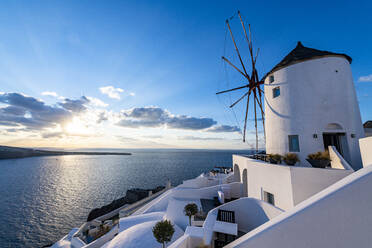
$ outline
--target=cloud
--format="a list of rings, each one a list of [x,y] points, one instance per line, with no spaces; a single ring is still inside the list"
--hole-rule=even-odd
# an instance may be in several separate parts
[[[45,96],[59,97],[57,96],[59,95],[55,92],[46,91],[41,93],[41,94]]]
[[[135,96],[135,93],[134,92],[130,92],[129,95],[131,96]]]
[[[108,116],[106,112],[104,111],[103,111],[98,114],[98,118],[96,122],[98,124],[103,123],[101,122],[106,121],[108,120]]]
[[[241,131],[239,127],[235,126],[223,125],[218,125],[214,126],[206,130],[208,132],[213,132],[217,133],[226,132],[239,132]]]
[[[145,135],[141,137],[145,138],[154,139],[160,139],[164,137],[161,135]]]
[[[88,96],[87,98],[92,105],[98,107],[107,107],[108,105],[108,104],[97,98],[91,97]]]
[[[8,106],[0,109],[0,113],[4,114],[5,115],[22,116],[26,115],[26,109],[21,107],[15,106]]]
[[[68,120],[72,117],[71,112],[63,108],[52,106],[47,105],[43,102],[35,98],[31,97],[18,93],[4,93],[0,95],[0,102],[9,105],[0,109],[0,125],[7,126],[24,126],[29,129],[42,129],[46,127],[54,126],[57,124],[62,123]]]
[[[65,98],[63,102],[59,103],[62,107],[73,112],[78,113],[82,112],[86,110],[86,108],[85,104],[89,103],[90,101],[87,97],[83,96],[80,99],[74,100],[66,98]]]
[[[131,137],[125,136],[118,136],[120,135],[116,136],[117,139],[123,142],[134,141],[139,141],[139,139]]]
[[[102,92],[101,93],[106,95],[111,98],[120,100],[120,93],[124,92],[124,90],[120,88],[116,88],[112,86],[104,86],[106,87],[101,87],[98,89]]]
[[[42,111],[46,106],[43,102],[35,98],[31,97],[18,93],[4,93],[0,95],[0,102],[18,107],[24,108],[35,111]]]
[[[196,130],[200,130],[208,128],[217,123],[218,122],[214,121],[212,118],[203,118],[189,117],[184,115],[182,116],[177,116],[172,118],[168,121],[167,126],[174,129],[181,129]]]
[[[223,138],[215,137],[206,137],[190,136],[179,136],[178,139],[185,140],[200,140],[200,141],[202,140],[207,141],[220,140],[224,140]]]
[[[62,132],[44,132],[46,133],[42,133],[42,138],[59,138],[64,137],[64,133]]]
[[[365,76],[363,76],[359,77],[358,81],[361,82],[372,82],[372,74],[369,75]]]
[[[211,118],[201,118],[191,117],[184,115],[178,115],[180,116],[173,115],[169,112],[158,107],[142,107],[122,111],[122,118],[117,124],[120,126],[133,128],[144,127],[165,127],[173,129],[198,130],[202,130],[210,127],[218,123]]]

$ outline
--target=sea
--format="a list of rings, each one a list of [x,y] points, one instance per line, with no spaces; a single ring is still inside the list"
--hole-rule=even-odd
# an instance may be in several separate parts
[[[35,157],[0,160],[0,248],[13,247],[41,247],[54,243],[68,233],[72,228],[80,226],[86,219],[89,212],[93,209],[108,204],[115,199],[123,197],[129,188],[153,188],[160,185],[165,186],[166,180],[170,180],[173,186],[181,184],[183,180],[194,178],[204,172],[208,172],[215,166],[232,166],[232,154],[251,154],[253,151],[233,150],[191,150],[169,149],[132,149],[130,150],[114,150],[120,152],[132,152],[131,156],[105,155],[74,155]]]

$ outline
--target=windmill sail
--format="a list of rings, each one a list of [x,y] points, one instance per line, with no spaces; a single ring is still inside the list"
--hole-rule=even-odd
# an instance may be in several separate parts
[[[222,60],[228,64],[233,68],[240,74],[242,75],[244,80],[248,80],[246,84],[242,86],[218,92],[215,94],[221,94],[230,92],[238,90],[246,90],[246,92],[238,99],[229,106],[232,108],[238,103],[244,99],[247,98],[245,114],[243,134],[243,142],[246,142],[246,137],[247,123],[249,111],[249,106],[250,100],[253,101],[254,109],[255,132],[256,134],[256,152],[258,149],[258,118],[257,107],[260,113],[263,126],[264,134],[265,133],[264,110],[262,104],[262,99],[263,97],[264,91],[259,87],[265,83],[261,80],[259,80],[258,73],[256,69],[256,63],[259,52],[259,48],[254,56],[252,40],[252,35],[250,25],[248,27],[248,34],[244,24],[243,20],[239,11],[238,10],[238,15],[243,29],[244,35],[248,45],[249,55],[251,64],[250,67],[251,70],[249,74],[246,68],[250,68],[244,64],[241,54],[235,40],[232,30],[230,26],[229,20],[226,20],[226,25],[228,28],[234,47],[236,53],[239,59],[240,63],[241,69],[237,66],[232,63],[228,58],[222,56]]]

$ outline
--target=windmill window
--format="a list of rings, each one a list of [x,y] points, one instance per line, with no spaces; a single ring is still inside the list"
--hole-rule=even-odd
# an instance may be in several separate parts
[[[264,201],[269,203],[273,205],[275,205],[275,202],[274,195],[271,193],[264,191]]]
[[[274,76],[272,74],[269,78],[269,83],[273,83],[274,81]]]
[[[280,94],[280,87],[275,87],[273,90],[273,98],[275,98],[279,96]]]
[[[287,136],[289,137],[289,152],[298,152],[300,151],[299,142],[299,136],[297,135],[291,135]]]

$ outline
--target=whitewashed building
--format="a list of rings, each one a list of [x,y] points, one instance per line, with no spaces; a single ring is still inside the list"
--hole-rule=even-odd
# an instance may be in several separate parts
[[[265,76],[265,111],[266,149],[267,153],[277,153],[281,155],[290,152],[297,153],[301,161],[300,166],[308,166],[306,159],[308,154],[327,149],[330,145],[335,146],[341,155],[356,169],[361,169],[361,161],[358,140],[364,137],[364,133],[350,66],[352,60],[347,54],[341,54],[304,47],[299,41],[297,46],[278,64]]]

